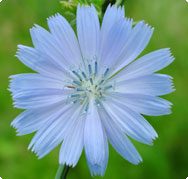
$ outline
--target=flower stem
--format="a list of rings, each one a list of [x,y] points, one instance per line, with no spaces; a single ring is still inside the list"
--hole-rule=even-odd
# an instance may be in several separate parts
[[[123,5],[125,0],[116,0],[116,1],[115,5],[118,6]]]
[[[59,167],[57,171],[55,179],[66,179],[66,177],[68,173],[70,167],[66,165],[59,165]]]

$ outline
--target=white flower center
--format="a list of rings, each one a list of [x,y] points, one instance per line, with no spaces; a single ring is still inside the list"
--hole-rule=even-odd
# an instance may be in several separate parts
[[[68,98],[70,99],[72,103],[76,104],[77,103],[84,104],[85,106],[85,112],[86,110],[87,112],[90,99],[94,99],[96,104],[99,105],[100,105],[100,100],[105,98],[104,97],[105,92],[110,91],[108,90],[113,90],[114,86],[109,78],[109,73],[110,69],[109,68],[105,68],[102,74],[99,74],[98,69],[98,63],[96,62],[93,63],[95,64],[89,63],[86,65],[85,66],[84,70],[79,69],[78,71],[73,70],[72,73],[74,77],[74,79],[71,84],[66,87],[74,89],[73,90],[71,96]]]

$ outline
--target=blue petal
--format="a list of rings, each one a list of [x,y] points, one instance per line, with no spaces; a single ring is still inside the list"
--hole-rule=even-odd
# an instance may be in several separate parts
[[[61,103],[58,104],[42,108],[33,109],[29,109],[25,111],[15,118],[14,120],[11,124],[13,127],[17,129],[18,135],[23,135],[31,133],[36,131],[43,127],[52,117],[54,115],[60,110],[64,107]]]
[[[100,65],[105,66],[111,66],[111,64],[115,63],[115,62],[118,58],[124,48],[125,44],[126,44],[130,34],[132,26],[132,20],[131,20],[123,18],[122,19],[115,23],[104,37],[101,36],[102,39],[100,44],[99,63],[99,67]]]
[[[129,65],[123,70],[114,77],[116,78],[120,78],[123,80],[134,78],[141,76],[150,74],[158,71],[164,68],[173,62],[174,58],[175,57],[171,56],[170,50],[167,48],[165,49],[163,49],[157,50],[146,55],[133,62],[133,63]]]
[[[111,63],[111,67],[112,65],[115,69],[115,72],[119,71],[121,69],[127,65],[131,62],[144,50],[148,43],[152,35],[153,31],[150,26],[146,25],[145,26],[143,21],[141,21],[133,28],[125,45],[121,53],[118,58],[119,59],[114,59],[114,63]]]
[[[105,146],[105,160],[103,160],[103,164],[99,165],[95,165],[91,164],[92,163],[88,160],[87,159],[88,166],[90,170],[92,176],[96,175],[94,176],[101,174],[99,175],[104,176],[107,166],[109,154],[109,151],[107,138],[105,132],[104,134],[104,137],[105,141],[104,139],[105,144],[104,142]]]
[[[55,80],[55,79],[38,74],[31,74],[27,73],[29,74],[24,74],[14,75],[9,78],[11,78],[10,83],[9,89],[12,93],[12,97],[15,102],[14,103],[15,107],[21,108],[24,109],[35,108],[42,107],[57,103],[61,101],[62,102],[66,100],[68,93],[69,95],[69,90],[62,89],[64,88],[64,83],[60,80]]]
[[[106,101],[106,103],[102,104],[105,106],[104,107],[111,118],[116,124],[120,129],[132,138],[140,142],[147,144],[152,145],[153,139],[157,138],[157,134],[153,128],[141,115],[127,107],[127,106],[120,102],[115,100],[110,100],[112,101]]]
[[[84,137],[84,142],[85,152],[89,168],[92,175],[99,175],[99,174],[103,175],[105,170],[108,159],[108,157],[106,153],[107,149],[106,139],[103,128],[102,126],[100,117],[98,113],[97,106],[93,103],[95,102],[90,102],[89,108],[87,114],[85,126]]]
[[[62,89],[64,85],[64,82],[62,80],[58,80],[48,77],[39,74],[31,73],[24,73],[26,74],[22,74],[14,75],[10,76],[10,83],[9,90],[14,93],[20,92],[22,90],[30,89],[28,90],[35,89],[45,89],[43,88],[51,89],[49,88],[56,89]]]
[[[59,160],[60,164],[67,164],[65,165],[71,166],[72,164],[73,168],[77,163],[79,159],[82,152],[83,147],[84,143],[84,131],[85,119],[85,115],[77,114],[80,116],[77,116],[74,125],[73,124],[67,132],[66,130],[66,135],[65,135],[63,143],[60,150]]]
[[[113,59],[118,57],[115,56],[119,55],[121,48],[123,44],[126,40],[129,33],[130,29],[132,25],[132,22],[126,19],[125,18],[124,7],[120,7],[114,6],[109,5],[104,15],[102,23],[100,40],[99,57],[99,63],[104,64],[104,60],[108,60],[108,58]],[[113,55],[113,57],[110,56]],[[119,41],[120,39],[120,43]]]
[[[108,139],[117,152],[123,157],[130,162],[134,164],[138,164],[142,159],[141,157],[134,146],[133,145],[128,138],[115,123],[112,119],[110,115],[104,110],[102,112],[102,109],[100,115],[101,113],[102,120],[107,136]]]
[[[77,38],[73,30],[70,25],[64,17],[59,14],[55,15],[55,16],[48,18],[48,25],[53,37],[54,37],[57,42],[58,46],[60,47],[62,52],[63,52],[63,56],[64,56],[66,61],[71,63],[75,65],[80,63],[82,62],[80,49],[79,46]]]
[[[115,99],[126,105],[130,108],[142,114],[154,116],[157,116],[169,114],[171,113],[171,111],[170,109],[172,104],[168,101],[164,99],[158,97],[147,95],[141,94],[137,94],[119,93],[115,93],[111,94],[113,97],[113,99]]]
[[[147,75],[129,79],[130,80],[123,80],[122,78],[118,78],[116,84],[116,92],[129,93],[145,94],[147,95],[158,96],[168,94],[174,91],[173,86],[172,79],[173,78],[167,75],[157,74],[149,74],[151,75]],[[118,80],[122,80],[123,81],[118,81]]]
[[[49,89],[46,88],[42,89],[29,89],[18,91],[20,92],[13,93],[12,99],[14,100],[14,106],[21,109],[28,109],[42,107],[48,106],[52,104],[55,104],[59,102],[66,103],[67,98],[68,94],[70,94],[69,90],[61,89]]]
[[[77,117],[80,112],[80,108],[77,106],[66,105],[60,110],[56,113],[54,113],[52,117],[48,119],[48,120],[44,126],[38,130],[38,131],[33,138],[28,148],[30,149],[32,146],[32,151],[36,152],[39,157],[40,158],[41,158],[47,154],[54,148],[62,142],[67,132],[68,131],[69,131],[74,124],[77,119]]]
[[[61,47],[61,44],[57,41],[53,35],[43,28],[37,25],[34,26],[36,27],[31,28],[30,31],[33,43],[35,48],[39,51],[45,54],[51,58],[55,64],[59,66],[59,68],[65,69],[69,70],[73,64],[71,62],[69,59],[66,59],[65,53]]]
[[[120,7],[108,5],[108,6],[105,12],[102,23],[101,32],[101,41],[103,41],[106,37],[106,36],[114,25],[121,20],[124,19],[125,16],[124,7]]]
[[[78,5],[77,12],[77,33],[82,54],[85,60],[86,59],[92,60],[97,57],[98,52],[100,35],[100,26],[98,16],[96,11],[93,5],[89,6],[82,6]]]
[[[67,78],[68,75],[65,69],[61,68],[55,63],[53,61],[50,57],[40,51],[33,48],[21,45],[18,45],[18,50],[17,55],[16,55],[21,62],[33,70],[37,72],[46,76],[56,78],[58,79],[64,77],[62,78]]]

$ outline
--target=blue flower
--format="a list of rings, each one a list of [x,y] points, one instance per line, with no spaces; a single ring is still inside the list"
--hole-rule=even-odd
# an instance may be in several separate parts
[[[84,148],[88,165],[92,175],[104,175],[108,161],[109,152],[108,145],[108,140],[119,154],[133,164],[138,164],[142,159],[138,152],[130,141],[128,136],[144,144],[152,145],[153,140],[157,137],[157,133],[141,114],[155,116],[170,114],[171,103],[159,97],[174,91],[172,84],[172,78],[167,75],[154,73],[169,65],[174,59],[171,55],[169,49],[161,49],[150,53],[135,60],[145,48],[149,41],[153,32],[153,28],[140,22],[133,27],[133,23],[132,19],[125,18],[123,7],[108,6],[102,22],[101,28],[95,7],[91,6],[78,6],[77,11],[77,37],[68,22],[59,14],[49,18],[48,19],[49,32],[36,24],[30,31],[34,48],[21,45],[18,46],[17,56],[20,61],[38,73],[32,73],[20,74],[11,76],[10,90],[14,101],[14,106],[21,109],[26,109],[11,124],[17,129],[18,135],[23,135],[36,132],[29,146],[36,153],[39,158],[43,157],[49,153],[52,149],[61,144],[59,159],[59,163],[75,167]]]

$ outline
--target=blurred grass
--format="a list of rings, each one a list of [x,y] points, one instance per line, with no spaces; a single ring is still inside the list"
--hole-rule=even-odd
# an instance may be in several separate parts
[[[137,166],[132,165],[122,158],[110,146],[110,153],[108,166],[104,179],[140,179],[144,178],[163,179],[185,179],[188,175],[188,112],[187,108],[188,104],[188,9],[188,3],[184,0],[134,0],[127,0],[125,9],[127,17],[132,17],[135,21],[144,20],[156,29],[150,43],[143,54],[158,49],[166,47],[170,47],[172,52],[176,59],[173,64],[161,71],[173,76],[176,89],[176,92],[164,97],[174,103],[172,115],[157,117],[146,117],[159,134],[159,139],[156,140],[153,147],[149,146],[133,141],[145,161]],[[14,57],[17,44],[32,45],[29,33],[29,29],[36,23],[46,28],[46,18],[58,12],[63,13],[58,0],[49,1],[41,0],[4,0],[0,5],[0,100],[0,176],[4,179],[50,179],[54,178],[58,165],[58,156],[59,148],[57,148],[48,155],[39,161],[34,154],[26,149],[33,135],[17,137],[14,129],[10,127],[11,121],[22,111],[12,107],[12,103],[10,94],[7,90],[8,86],[8,76],[20,73],[29,72],[30,70],[22,64]],[[89,179],[91,177],[83,154],[77,166],[69,171],[68,179],[84,178]]]

